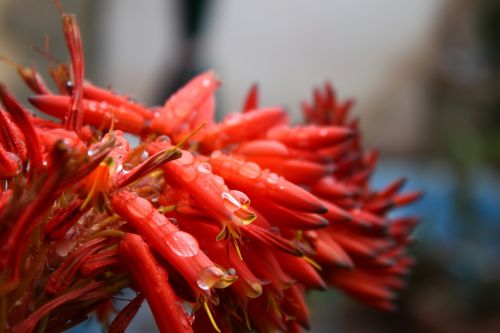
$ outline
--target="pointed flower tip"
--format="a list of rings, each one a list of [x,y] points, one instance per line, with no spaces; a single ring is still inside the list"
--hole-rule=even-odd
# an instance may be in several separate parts
[[[315,213],[320,214],[326,214],[328,212],[328,208],[324,205],[323,204],[319,204],[319,206],[318,204],[314,210]]]

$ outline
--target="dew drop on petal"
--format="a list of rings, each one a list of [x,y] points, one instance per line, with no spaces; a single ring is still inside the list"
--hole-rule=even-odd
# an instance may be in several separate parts
[[[15,174],[19,174],[23,169],[23,164],[20,158],[15,154],[11,152],[6,152],[6,154],[8,157],[10,159],[15,163],[17,164],[17,168],[16,169]]]
[[[268,183],[273,184],[277,184],[279,180],[279,176],[275,173],[270,173],[267,178],[268,179],[266,179]]]
[[[120,173],[123,169],[123,165],[124,164],[120,163],[116,165],[115,170],[116,173]]]
[[[207,162],[202,162],[197,165],[197,169],[199,173],[204,174],[210,174],[212,170],[210,164],[206,163]]]
[[[222,199],[225,207],[232,213],[241,208],[241,205],[239,201],[232,195],[228,192],[223,192],[222,195]]]
[[[171,138],[169,136],[165,135],[161,135],[155,140],[158,142],[162,142],[171,143]]]
[[[220,176],[216,175],[214,175],[214,179],[215,183],[217,183],[219,185],[225,185],[224,179]]]
[[[128,210],[128,214],[130,217],[130,219],[144,219],[150,215],[151,215],[152,211],[152,207],[150,203],[145,199],[141,197],[137,197],[134,201],[135,201],[133,205],[127,205]]]
[[[97,111],[97,102],[93,101],[89,101],[86,108],[90,111],[95,111],[93,112]]]
[[[208,285],[203,279],[199,278],[196,281],[198,287],[203,290],[206,291],[207,291],[211,288]]]
[[[212,158],[217,158],[221,156],[222,154],[220,150],[216,150],[212,152],[210,156]]]
[[[182,231],[175,231],[165,236],[165,241],[170,250],[180,257],[192,257],[198,254],[200,250],[197,240],[194,237],[187,233]]]
[[[182,151],[182,155],[177,161],[182,164],[185,165],[189,165],[193,163],[194,159],[193,155],[190,152],[186,151]]]
[[[87,154],[88,157],[92,157],[97,151],[98,150],[92,149],[88,149]]]
[[[123,166],[124,171],[127,172],[133,169],[134,168],[134,164],[132,163],[131,163],[127,162],[129,163],[124,163]]]
[[[260,167],[255,163],[251,162],[247,162],[240,166],[239,172],[240,174],[241,175],[248,178],[253,179],[257,178],[260,174]]]
[[[236,190],[230,190],[229,192],[242,206],[246,207],[250,204],[250,200],[246,194],[240,191]]]
[[[182,309],[184,317],[185,317],[186,321],[185,325],[189,325],[190,326],[194,323],[195,317],[195,312],[192,305],[188,302],[185,301],[181,302],[177,301],[179,302],[177,302],[180,308]],[[186,327],[186,331],[191,328],[189,327]]]
[[[326,137],[328,134],[329,133],[327,129],[325,128],[321,129],[319,132],[319,136],[322,137]]]
[[[57,243],[55,249],[56,254],[61,257],[66,257],[68,254],[73,248],[75,244],[75,242],[71,240],[62,240]]]

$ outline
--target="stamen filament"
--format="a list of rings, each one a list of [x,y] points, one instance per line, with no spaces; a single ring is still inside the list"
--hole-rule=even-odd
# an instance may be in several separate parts
[[[219,327],[218,327],[212,314],[210,310],[206,299],[203,303],[204,308],[214,329],[219,333],[221,333],[221,331]]]
[[[322,267],[315,261],[311,258],[305,255],[303,255],[303,259],[305,260],[318,270],[322,271]]]

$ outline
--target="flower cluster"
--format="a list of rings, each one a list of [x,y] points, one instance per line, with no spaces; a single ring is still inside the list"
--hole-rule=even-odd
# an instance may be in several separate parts
[[[404,181],[399,179],[381,190],[373,190],[368,182],[377,161],[377,152],[363,150],[357,121],[349,113],[353,102],[338,101],[330,84],[314,91],[313,102],[302,104],[307,125],[291,126],[282,107],[260,107],[257,86],[251,88],[240,113],[232,114],[219,123],[214,122],[215,94],[220,82],[211,71],[195,77],[158,108],[149,108],[84,81],[84,63],[79,30],[74,15],[63,14],[63,25],[72,65],[51,63],[48,70],[59,92],[52,92],[35,69],[15,65],[22,78],[36,94],[28,100],[37,109],[59,119],[62,123],[35,117],[1,85],[0,97],[5,109],[0,109],[0,176],[4,184],[0,193],[0,332],[62,331],[83,321],[93,311],[106,326],[112,309],[112,297],[128,286],[138,295],[114,317],[108,328],[110,332],[123,332],[146,298],[161,332],[210,332],[275,331],[298,332],[309,327],[309,312],[304,298],[307,290],[335,287],[375,308],[390,310],[413,261],[405,252],[416,218],[390,218],[389,210],[418,199],[419,192],[399,193]],[[140,137],[140,143],[132,148],[125,133]]]

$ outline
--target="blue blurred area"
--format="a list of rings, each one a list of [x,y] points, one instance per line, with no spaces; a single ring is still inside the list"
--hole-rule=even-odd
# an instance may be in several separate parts
[[[394,215],[416,215],[421,217],[421,222],[415,233],[415,242],[410,249],[417,261],[413,274],[408,278],[408,286],[398,301],[398,311],[392,314],[381,313],[354,302],[334,291],[327,294],[313,293],[309,298],[312,308],[314,332],[384,333],[389,332],[500,332],[500,176],[494,169],[485,165],[480,167],[465,170],[447,161],[388,158],[381,161],[373,177],[374,188],[382,188],[398,177],[404,176],[409,180],[403,191],[422,190],[426,193],[419,202],[396,211]]]

